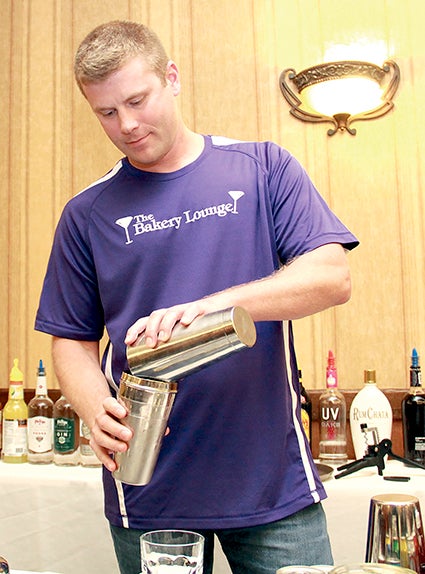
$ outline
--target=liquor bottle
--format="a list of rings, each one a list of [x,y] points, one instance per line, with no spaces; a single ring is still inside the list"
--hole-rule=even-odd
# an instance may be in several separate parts
[[[40,359],[38,368],[35,395],[28,403],[28,462],[36,464],[47,464],[53,462],[53,401],[49,398],[47,390],[47,379],[43,361]]]
[[[344,397],[338,389],[338,379],[335,358],[332,352],[329,350],[326,373],[326,382],[327,390],[319,397],[320,436],[319,445],[319,460],[333,463],[339,463],[347,460],[346,419],[346,402]]]
[[[0,401],[0,455],[1,457],[2,443],[2,423],[3,411],[2,404]]]
[[[27,462],[27,430],[28,408],[24,400],[24,391],[23,374],[18,367],[18,359],[14,359],[14,363],[10,373],[10,379],[8,399],[3,410],[3,439],[2,460],[6,463],[22,463]]]
[[[350,409],[350,426],[356,459],[361,459],[368,453],[368,447],[371,443],[370,437],[367,433],[372,433],[378,443],[384,439],[391,439],[392,425],[392,409],[389,401],[383,392],[377,387],[375,370],[364,370],[364,387],[357,393],[352,402]]]
[[[90,430],[88,426],[80,418],[80,435],[79,440],[80,458],[80,462],[82,466],[89,467],[94,467],[101,466],[101,463],[94,452],[89,443],[90,439]]]
[[[312,402],[308,393],[303,385],[302,370],[298,370],[298,374],[300,387],[301,415],[301,421],[306,435],[308,439],[310,445],[311,445],[312,433]]]
[[[54,426],[53,447],[54,445],[54,455],[53,462],[57,465],[75,466],[79,464],[79,418],[71,405],[64,395],[62,395],[54,404],[53,410]]]
[[[402,419],[404,446],[404,457],[421,464],[425,464],[425,392],[422,386],[421,379],[421,368],[419,362],[419,356],[416,349],[413,349],[411,358],[410,375],[410,388],[409,393],[402,399]]]

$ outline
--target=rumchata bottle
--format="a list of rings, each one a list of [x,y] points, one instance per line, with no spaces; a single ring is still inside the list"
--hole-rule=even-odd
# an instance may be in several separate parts
[[[350,425],[354,450],[356,459],[362,459],[368,452],[368,446],[370,439],[368,432],[375,436],[378,443],[384,439],[391,439],[392,425],[392,411],[390,403],[386,396],[378,387],[376,381],[376,374],[375,370],[364,370],[364,387],[357,393],[352,402],[350,409]]]

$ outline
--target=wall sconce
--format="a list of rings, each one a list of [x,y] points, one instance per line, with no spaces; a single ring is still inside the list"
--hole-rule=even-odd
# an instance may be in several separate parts
[[[398,66],[393,60],[389,60],[384,63],[382,68],[374,64],[361,61],[344,61],[325,63],[303,70],[297,74],[293,68],[287,68],[281,73],[279,81],[282,94],[291,106],[290,113],[300,120],[311,122],[331,122],[335,128],[327,130],[328,135],[332,136],[338,131],[342,132],[347,131],[352,135],[356,135],[356,130],[350,127],[352,122],[360,120],[367,120],[382,116],[392,109],[394,105],[392,99],[398,87],[400,78],[400,71]],[[290,89],[289,80],[295,86],[300,98]],[[386,77],[387,83],[383,82]]]

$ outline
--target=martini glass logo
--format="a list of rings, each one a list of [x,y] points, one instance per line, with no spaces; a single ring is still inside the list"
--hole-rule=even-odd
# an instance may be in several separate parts
[[[236,214],[238,213],[237,208],[237,202],[244,194],[244,192],[243,191],[233,190],[232,191],[228,191],[228,193],[233,200],[233,209],[232,213]]]
[[[130,237],[128,229],[133,218],[132,216],[125,216],[127,217],[120,218],[115,221],[115,223],[124,229],[126,236],[126,244],[129,244],[133,242],[133,241]]]

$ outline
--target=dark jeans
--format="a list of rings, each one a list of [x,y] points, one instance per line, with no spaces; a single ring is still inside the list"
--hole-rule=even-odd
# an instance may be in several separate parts
[[[274,574],[278,568],[288,565],[332,565],[333,561],[326,525],[326,519],[321,504],[313,504],[305,509],[284,519],[271,523],[249,528],[218,530],[195,530],[205,536],[204,565],[203,574],[213,574],[214,534],[218,537],[233,574]],[[121,574],[139,574],[141,570],[140,547],[140,536],[148,530],[126,529],[110,525],[112,536]]]

